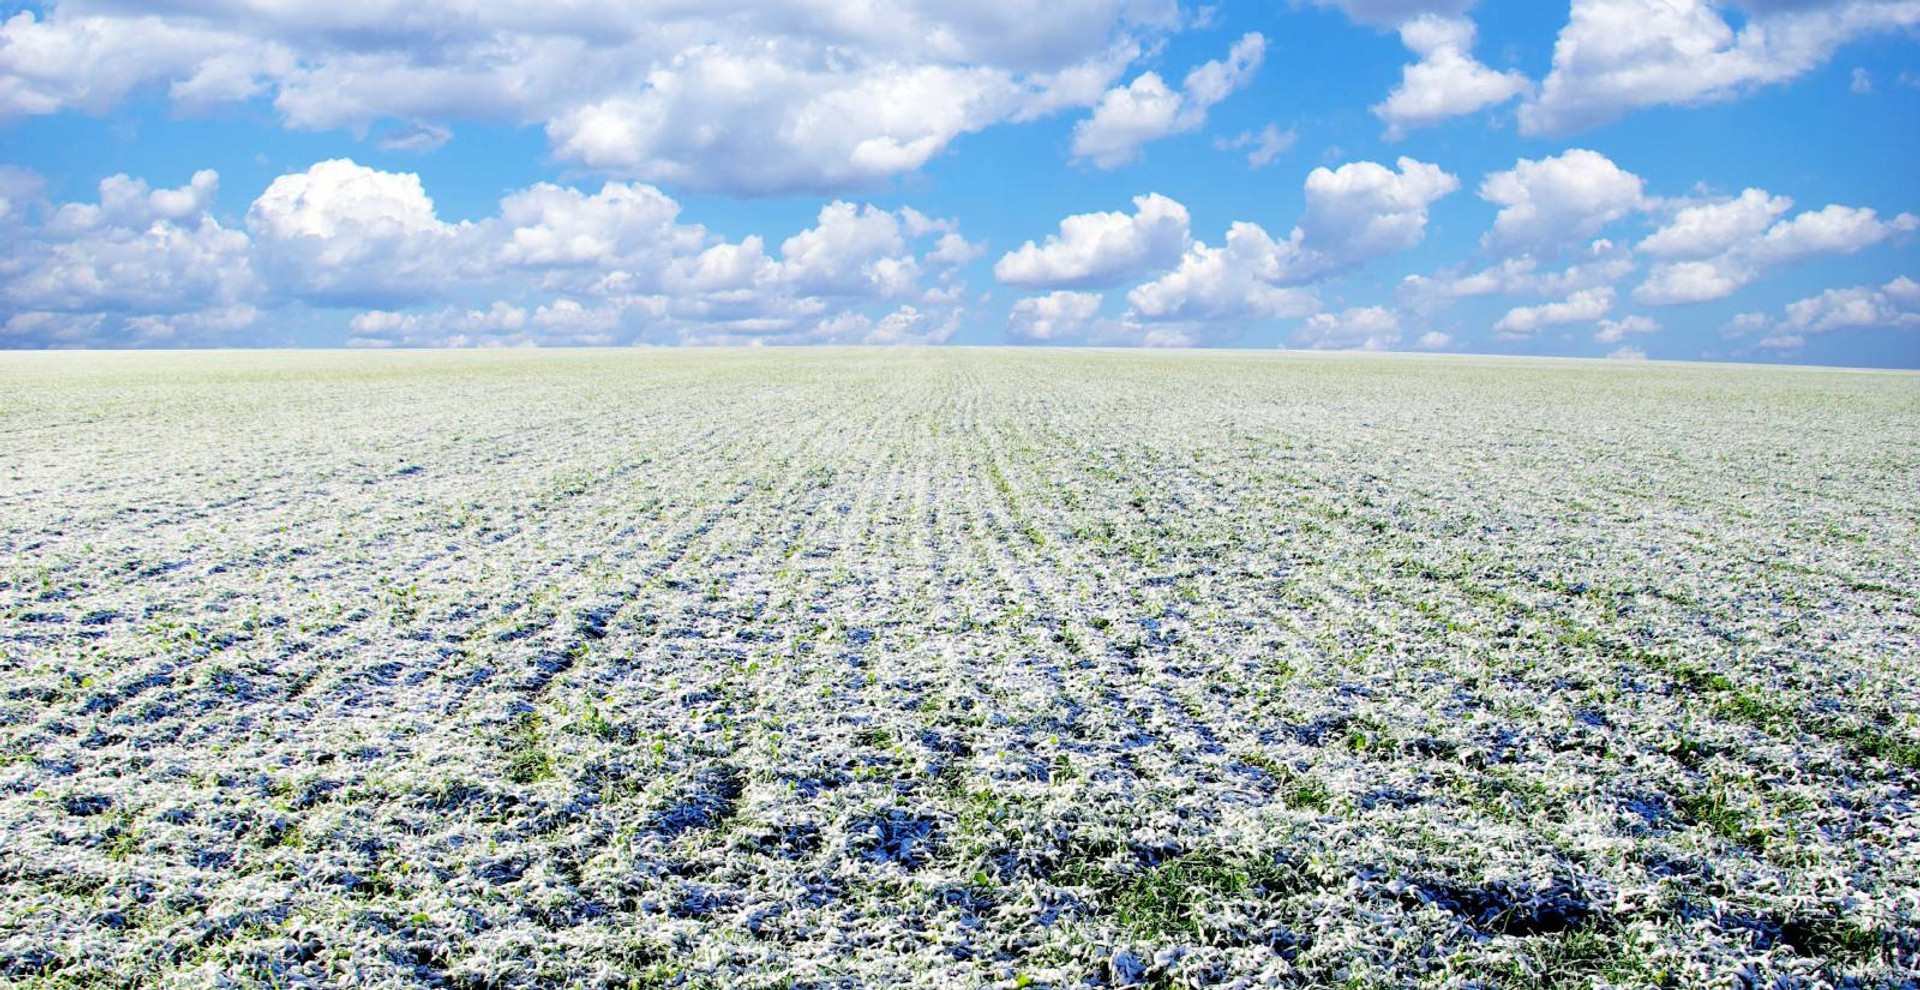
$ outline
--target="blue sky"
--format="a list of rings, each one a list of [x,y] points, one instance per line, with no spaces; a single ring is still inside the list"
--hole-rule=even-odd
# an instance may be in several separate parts
[[[1920,367],[1920,0],[1280,0],[1195,7],[1162,0],[868,4],[571,0],[522,11],[474,0],[172,0],[164,3],[0,4],[0,346],[452,346],[719,343],[994,343],[1353,348]]]

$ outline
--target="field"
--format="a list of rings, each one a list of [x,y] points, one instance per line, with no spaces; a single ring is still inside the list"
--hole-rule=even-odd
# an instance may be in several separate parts
[[[1913,987],[1920,965],[1920,375],[1472,358],[957,350],[4,356],[0,361],[0,982],[13,986],[836,987],[1334,986]]]

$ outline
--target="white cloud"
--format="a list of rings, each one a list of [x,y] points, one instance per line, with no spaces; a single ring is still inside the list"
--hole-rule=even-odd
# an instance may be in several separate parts
[[[215,94],[242,100],[251,96],[237,62],[250,44],[243,34],[214,28],[187,18],[117,14],[67,16],[57,8],[44,21],[28,10],[16,14],[0,25],[0,118],[55,113],[69,108],[97,114],[112,108],[139,88],[170,80],[189,102]],[[271,45],[255,51],[255,60],[264,62],[278,47]]]
[[[249,212],[249,226],[259,236],[282,240],[309,237],[332,242],[362,236],[400,236],[439,232],[443,227],[416,174],[379,172],[342,158],[317,163],[304,172],[281,175],[255,200]]]
[[[1639,336],[1657,333],[1663,329],[1661,324],[1650,318],[1638,315],[1630,315],[1618,320],[1601,320],[1594,339],[1597,343],[1608,344],[1619,343],[1633,336]]]
[[[1072,143],[1072,156],[1103,170],[1115,168],[1137,159],[1141,145],[1170,135],[1195,131],[1205,124],[1207,110],[1250,81],[1263,59],[1266,41],[1262,35],[1250,32],[1233,45],[1226,59],[1208,62],[1189,72],[1180,91],[1173,91],[1156,72],[1143,73],[1129,84],[1109,90],[1101,97],[1092,115],[1075,126]]]
[[[430,122],[415,122],[395,129],[381,136],[377,143],[382,150],[421,153],[431,152],[445,145],[454,135],[449,127]]]
[[[376,310],[358,314],[349,321],[350,334],[346,345],[355,348],[521,346],[536,342],[528,332],[528,312],[523,308],[504,302],[495,302],[487,310],[449,308],[415,313]]]
[[[1764,190],[1748,188],[1737,198],[1719,202],[1688,206],[1677,211],[1668,223],[1636,245],[1637,251],[1665,258],[1702,258],[1720,254],[1762,233],[1793,205],[1790,198],[1769,196]]]
[[[41,226],[19,230],[0,251],[0,304],[17,314],[26,311],[69,314],[69,319],[27,321],[43,328],[59,322],[64,333],[107,326],[89,316],[100,313],[177,316],[203,310],[227,310],[245,302],[256,288],[246,233],[224,228],[210,212],[218,185],[218,174],[203,169],[182,187],[153,189],[144,181],[119,174],[100,181],[98,203],[68,203],[52,211]]]
[[[924,258],[926,262],[937,267],[950,268],[961,266],[983,255],[987,246],[981,242],[972,242],[957,232],[944,232],[940,236],[933,251],[929,252]]]
[[[1513,308],[1495,324],[1494,331],[1504,339],[1524,339],[1547,327],[1561,325],[1593,322],[1604,316],[1611,310],[1616,294],[1611,288],[1599,288],[1574,293],[1564,300],[1535,306]]]
[[[122,342],[144,347],[171,346],[220,346],[238,343],[261,330],[265,314],[259,309],[247,303],[234,303],[215,307],[176,313],[150,313],[128,317],[122,329],[127,338]]]
[[[606,291],[624,294],[636,292],[663,291],[678,297],[702,297],[714,299],[757,299],[768,287],[780,281],[780,265],[766,253],[763,238],[751,234],[739,242],[715,242],[696,252],[675,257],[670,261],[658,287],[643,278],[645,274],[619,268],[604,277]]]
[[[1220,137],[1213,142],[1216,150],[1231,150],[1250,149],[1245,157],[1250,168],[1259,169],[1270,166],[1297,143],[1297,134],[1293,129],[1281,130],[1275,123],[1268,123],[1258,131],[1246,131],[1230,139]]]
[[[1096,320],[1087,329],[1087,342],[1095,345],[1158,348],[1189,348],[1229,337],[1220,327],[1196,322],[1169,323],[1159,322],[1144,322],[1129,313],[1115,319]]]
[[[1560,269],[1542,270],[1538,260],[1530,256],[1507,258],[1492,266],[1466,274],[1410,275],[1403,279],[1397,292],[1404,305],[1426,312],[1441,308],[1457,299],[1490,295],[1563,296],[1581,290],[1613,285],[1636,269],[1637,264],[1629,250],[1605,238],[1591,242],[1579,260]]]
[[[1792,0],[1787,3],[1743,3],[1747,17],[1737,32],[1717,8],[1729,6],[1700,0],[1574,0],[1569,21],[1556,41],[1552,68],[1536,99],[1521,107],[1521,129],[1526,134],[1563,134],[1610,121],[1636,108],[1665,104],[1688,105],[1736,98],[1758,87],[1793,79],[1825,63],[1842,44],[1865,34],[1920,24],[1920,5],[1908,0]]]
[[[639,184],[608,183],[593,195],[542,182],[501,200],[495,257],[504,265],[533,268],[582,268],[594,272],[615,267],[629,273],[644,272],[646,285],[658,284],[657,274],[673,259],[696,253],[709,242],[704,228],[678,224],[679,204],[655,188]]]
[[[853,5],[751,1],[711,8],[645,0],[592,0],[532,6],[424,0],[398,12],[389,5],[287,0],[270,4],[60,4],[41,14],[22,12],[0,24],[0,117],[109,109],[137,97],[164,94],[185,109],[266,98],[290,127],[362,131],[386,119],[414,122],[383,142],[417,150],[438,143],[451,120],[545,125],[557,157],[616,175],[734,194],[832,191],[869,185],[917,168],[961,134],[1095,102],[1150,40],[1181,25],[1182,14],[1172,0],[1061,0],[1041,8],[999,0],[958,5],[906,0]]]
[[[882,317],[861,338],[861,343],[869,345],[922,345],[942,343],[949,339],[958,329],[957,315],[950,312],[936,314],[922,311],[912,306],[905,306]]]
[[[1454,337],[1450,334],[1438,331],[1427,331],[1420,336],[1417,341],[1417,346],[1426,349],[1439,349],[1451,346],[1454,342]]]
[[[1448,16],[1464,14],[1474,6],[1476,0],[1311,0],[1316,6],[1337,8],[1357,23],[1380,27],[1395,27],[1406,21],[1425,15]]]
[[[348,322],[354,336],[349,338],[349,346],[374,347],[388,347],[421,323],[421,317],[397,312],[379,311],[369,311],[357,315]]]
[[[571,343],[594,345],[612,343],[632,314],[648,312],[643,308],[624,308],[611,304],[586,305],[570,298],[562,297],[537,307],[530,319],[533,326],[544,333],[548,343],[558,339]]]
[[[40,199],[45,183],[41,176],[31,169],[10,165],[0,165],[0,225],[24,222],[27,207]]]
[[[1103,299],[1098,293],[1061,290],[1040,296],[1018,299],[1011,308],[1008,334],[1012,339],[1029,342],[1057,342],[1083,337],[1092,328]]]
[[[837,200],[821,208],[815,226],[790,237],[781,244],[781,276],[806,295],[848,295],[896,298],[905,295],[918,284],[918,261],[907,251],[900,222],[893,212]]]
[[[1382,350],[1395,346],[1401,340],[1401,324],[1398,314],[1386,308],[1375,306],[1346,309],[1338,313],[1316,313],[1309,317],[1294,338],[1296,343],[1317,349],[1351,349]]]
[[[1873,209],[1833,205],[1774,221],[1790,207],[1790,202],[1750,188],[1737,201],[1681,210],[1671,223],[1641,243],[1649,253],[1689,259],[1655,264],[1645,281],[1633,291],[1635,301],[1649,305],[1674,305],[1712,301],[1728,297],[1772,268],[1823,255],[1851,255],[1902,233],[1920,229],[1920,217],[1905,213],[1883,221]]]
[[[104,313],[70,313],[39,311],[24,311],[11,314],[0,328],[0,341],[11,347],[61,348],[100,346],[100,330],[107,320]]]
[[[1420,58],[1403,68],[1402,80],[1382,103],[1371,108],[1374,114],[1388,124],[1387,139],[1398,139],[1410,128],[1427,125],[1501,104],[1529,90],[1532,82],[1518,72],[1499,72],[1477,61],[1471,54],[1476,32],[1474,24],[1466,18],[1428,14],[1403,23],[1399,30],[1404,44]]]
[[[1017,103],[1018,89],[1004,73],[978,68],[880,65],[862,72],[801,69],[763,58],[705,49],[655,73],[641,94],[614,97],[567,111],[551,120],[546,130],[557,155],[596,169],[690,190],[769,195],[870,187],[891,176],[916,170],[959,135],[980,130],[1009,116]]]
[[[1883,286],[1882,291],[1897,305],[1914,310],[1920,310],[1920,283],[1906,276],[1901,276]]]
[[[1058,234],[1048,236],[1043,246],[1031,241],[1002,257],[994,266],[995,278],[1006,284],[1037,287],[1082,287],[1111,285],[1175,263],[1190,242],[1188,211],[1182,204],[1154,192],[1134,198],[1135,213],[1105,212],[1071,215],[1060,222]]]
[[[11,343],[161,345],[222,342],[245,330],[269,327],[276,312],[289,305],[359,310],[346,330],[355,346],[620,343],[635,340],[939,340],[958,329],[965,289],[956,267],[980,253],[952,220],[834,200],[820,210],[815,224],[786,238],[773,256],[758,235],[730,242],[680,218],[680,204],[651,186],[610,181],[593,193],[543,183],[505,195],[495,216],[454,224],[443,222],[417,175],[378,171],[342,158],[276,178],[247,210],[246,230],[225,229],[211,213],[219,178],[205,171],[178,188],[153,189],[140,180],[118,175],[101,182],[98,201],[40,209],[41,223],[10,206],[0,218],[11,234],[0,250],[0,319]],[[6,172],[4,193],[33,191],[29,179]],[[477,296],[497,299],[488,309],[448,304]]]
[[[196,219],[206,215],[218,190],[218,174],[210,170],[199,170],[184,187],[152,190],[145,181],[120,174],[103,179],[98,185],[99,204],[64,204],[48,223],[50,229],[61,231],[79,231],[111,226],[137,228],[156,221],[179,222]]]
[[[791,343],[853,343],[871,345],[922,345],[943,343],[959,329],[955,313],[925,311],[910,305],[905,305],[876,319],[862,312],[846,312],[820,322],[811,332],[776,342]],[[739,338],[719,334],[685,341],[696,343],[739,343]]]
[[[1507,252],[1555,251],[1567,243],[1589,239],[1605,226],[1644,206],[1643,181],[1597,152],[1576,148],[1550,159],[1518,161],[1513,169],[1487,175],[1480,188],[1479,196],[1502,207],[1485,242],[1491,248]]]
[[[1824,255],[1848,255],[1920,228],[1920,217],[1907,213],[1884,219],[1871,209],[1834,205],[1789,216],[1793,201],[1752,187],[1736,196],[1705,200],[1660,200],[1647,197],[1641,179],[1593,151],[1574,149],[1552,159],[1519,162],[1514,169],[1487,175],[1479,194],[1502,207],[1482,243],[1509,256],[1478,272],[1405,277],[1397,291],[1403,305],[1428,313],[1461,298],[1488,295],[1568,295],[1611,286],[1636,270],[1635,253],[1604,238],[1590,242],[1584,258],[1557,270],[1543,270],[1538,255],[1562,250],[1569,241],[1587,238],[1637,210],[1664,213],[1667,221],[1635,245],[1636,253],[1655,261],[1632,295],[1637,303],[1662,307],[1727,298],[1771,269]],[[1520,320],[1537,307],[1521,307]]]
[[[1337,169],[1317,168],[1305,180],[1305,214],[1284,241],[1276,239],[1257,223],[1235,222],[1218,248],[1195,240],[1173,269],[1131,289],[1126,297],[1131,308],[1120,324],[1141,326],[1141,333],[1189,343],[1235,335],[1251,320],[1306,317],[1320,310],[1317,295],[1301,286],[1418,244],[1424,236],[1430,204],[1458,188],[1457,178],[1432,165],[1401,157],[1396,170],[1371,162],[1348,163]]]
[[[1771,326],[1771,319],[1761,312],[1743,312],[1733,317],[1720,329],[1720,336],[1725,339],[1735,339],[1765,330]]]
[[[1745,285],[1752,278],[1748,273],[1731,271],[1713,262],[1694,261],[1663,264],[1654,267],[1645,281],[1633,291],[1633,300],[1648,305],[1674,305],[1709,301],[1726,298]]]
[[[482,255],[467,235],[474,233],[472,226],[441,223],[416,174],[379,172],[343,158],[316,163],[306,171],[277,177],[251,206],[245,220],[275,285],[296,297],[326,304],[375,305],[432,298],[463,268],[477,263]]]
[[[1306,213],[1291,237],[1298,253],[1291,261],[1289,277],[1302,280],[1342,270],[1382,256],[1411,248],[1423,240],[1430,204],[1459,189],[1458,179],[1434,165],[1403,157],[1397,160],[1398,172],[1373,162],[1353,162],[1334,170],[1316,168],[1305,183]]]
[[[1903,276],[1878,288],[1863,286],[1844,289],[1829,289],[1819,295],[1788,303],[1776,328],[1798,334],[1815,334],[1847,329],[1920,327],[1920,284]]]
[[[1317,298],[1309,291],[1276,285],[1285,275],[1287,261],[1296,251],[1291,243],[1274,241],[1259,225],[1237,221],[1229,229],[1223,247],[1215,248],[1196,241],[1173,270],[1128,292],[1127,299],[1140,319],[1149,321],[1215,323],[1304,316],[1318,309]]]
[[[1821,254],[1851,254],[1900,233],[1910,233],[1920,228],[1920,218],[1912,214],[1901,214],[1888,221],[1881,221],[1873,209],[1828,205],[1820,210],[1804,212],[1770,227],[1758,241],[1747,247],[1747,252],[1756,263],[1767,265],[1790,263]]]
[[[1608,354],[1607,358],[1613,360],[1644,361],[1648,359],[1646,351],[1638,346],[1626,345],[1615,349]]]
[[[1852,70],[1849,88],[1852,93],[1859,95],[1871,94],[1874,90],[1872,76],[1865,68],[1856,67]]]

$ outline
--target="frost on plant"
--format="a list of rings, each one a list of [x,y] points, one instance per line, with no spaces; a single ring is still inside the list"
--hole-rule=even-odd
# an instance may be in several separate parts
[[[1920,976],[1920,411],[1912,375],[1318,356],[804,352],[10,357],[0,369],[0,982],[10,986],[535,987],[1907,987]]]

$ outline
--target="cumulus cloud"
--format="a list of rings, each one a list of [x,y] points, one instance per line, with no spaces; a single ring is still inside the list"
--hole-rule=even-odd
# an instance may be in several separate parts
[[[97,201],[40,209],[40,221],[11,207],[0,219],[16,227],[0,254],[0,318],[8,344],[179,344],[223,342],[291,305],[355,310],[347,337],[356,346],[559,344],[727,340],[856,340],[881,342],[945,340],[959,325],[965,286],[956,267],[980,253],[952,220],[834,200],[821,208],[814,224],[787,237],[773,253],[759,235],[729,241],[681,218],[679,203],[652,186],[608,181],[595,193],[544,183],[507,194],[494,215],[470,222],[445,223],[417,175],[380,171],[340,158],[276,178],[247,208],[245,229],[227,229],[211,214],[219,177],[203,171],[178,188],[155,188],[125,175],[103,180]],[[490,294],[498,301],[479,309],[453,303]]]
[[[1736,339],[1764,329],[1772,324],[1767,314],[1756,312],[1745,312],[1736,315],[1721,328],[1720,336],[1725,339]]]
[[[454,135],[449,127],[429,122],[415,122],[387,132],[380,137],[377,143],[382,150],[418,153],[427,153],[444,146]]]
[[[1597,343],[1608,344],[1617,344],[1633,336],[1643,336],[1660,332],[1663,328],[1661,324],[1650,318],[1638,315],[1630,315],[1618,320],[1601,320],[1594,339]]]
[[[15,339],[27,343],[109,343],[96,333],[125,328],[130,317],[154,317],[143,325],[146,337],[218,340],[220,332],[251,324],[236,318],[257,288],[247,234],[224,227],[210,212],[218,186],[218,174],[203,169],[178,188],[152,188],[144,181],[119,174],[98,183],[98,202],[61,204],[36,227],[24,221],[0,253],[0,303]]]
[[[222,96],[235,100],[249,98],[259,91],[250,67],[274,61],[285,52],[275,43],[246,56],[251,40],[238,31],[217,29],[189,18],[142,15],[135,12],[67,15],[57,7],[44,21],[32,11],[19,11],[0,25],[0,117],[52,114],[69,108],[97,114],[112,108],[140,88],[171,80],[178,95],[189,101]]]
[[[1246,160],[1250,168],[1261,169],[1271,165],[1296,144],[1298,137],[1293,129],[1282,130],[1276,124],[1268,123],[1258,131],[1245,131],[1231,138],[1219,138],[1214,141],[1214,149],[1223,151],[1247,149]]]
[[[1111,285],[1175,263],[1190,242],[1188,211],[1182,204],[1154,192],[1134,198],[1135,210],[1131,215],[1115,211],[1073,215],[1061,221],[1058,234],[1048,236],[1044,245],[1029,241],[994,264],[994,277],[1006,284],[1033,287],[1083,287]]]
[[[910,293],[918,284],[918,261],[907,252],[898,215],[875,207],[836,201],[822,208],[813,227],[796,234],[781,243],[781,276],[805,295],[896,297]]]
[[[1908,310],[1920,310],[1920,283],[1906,276],[1901,276],[1883,286],[1882,291],[1893,303]]]
[[[1562,296],[1581,290],[1613,285],[1638,268],[1630,250],[1605,238],[1592,241],[1574,262],[1558,269],[1546,269],[1532,256],[1509,257],[1487,268],[1459,274],[1409,275],[1403,279],[1396,293],[1406,306],[1426,312],[1441,308],[1458,299],[1491,295]]]
[[[248,209],[246,222],[274,284],[294,297],[327,305],[388,305],[430,298],[480,258],[471,225],[442,224],[417,175],[382,172],[343,158],[317,163],[304,172],[278,176]]]
[[[1714,263],[1694,261],[1656,265],[1647,278],[1633,291],[1633,298],[1642,304],[1661,306],[1710,301],[1725,298],[1747,284],[1751,276],[1743,272],[1735,271]]]
[[[1920,229],[1920,218],[1908,213],[1882,220],[1874,209],[1831,205],[1778,220],[1792,205],[1790,200],[1750,188],[1735,200],[1681,209],[1671,222],[1640,243],[1646,253],[1673,259],[1656,264],[1634,292],[1635,301],[1649,305],[1674,305],[1712,301],[1728,297],[1770,269],[1824,255],[1849,255],[1899,235]]]
[[[382,142],[419,151],[442,141],[449,121],[472,119],[543,125],[557,157],[622,177],[737,195],[838,191],[872,184],[917,168],[962,134],[1097,101],[1149,40],[1180,25],[1183,16],[1172,0],[1064,0],[1039,8],[1003,0],[958,5],[909,0],[857,5],[747,2],[714,9],[650,0],[592,0],[530,7],[424,0],[399,13],[385,5],[289,0],[272,4],[64,4],[16,14],[0,24],[0,117],[108,109],[138,97],[163,94],[185,109],[267,98],[289,127],[361,131],[386,119],[414,122]]]
[[[1314,170],[1305,181],[1306,212],[1284,240],[1253,222],[1234,222],[1218,246],[1191,239],[1185,209],[1149,196],[1136,200],[1136,214],[1093,214],[1070,217],[1045,245],[1030,243],[1002,258],[995,273],[1003,282],[1049,287],[1102,285],[1154,269],[1166,269],[1127,291],[1127,312],[1090,330],[1091,339],[1179,346],[1231,337],[1252,321],[1309,317],[1320,310],[1317,296],[1307,285],[1382,256],[1415,246],[1424,236],[1430,204],[1458,188],[1458,179],[1433,165],[1402,157],[1393,169],[1370,161]],[[1038,319],[1038,311],[1018,318]]]
[[[593,195],[544,182],[513,193],[501,200],[495,257],[503,265],[543,269],[583,269],[595,274],[615,268],[629,274],[642,273],[646,286],[658,285],[658,275],[672,260],[692,255],[708,245],[704,228],[678,223],[680,204],[650,185],[608,183]]]
[[[530,309],[504,301],[494,301],[485,310],[448,307],[411,312],[371,311],[358,314],[349,321],[348,348],[435,347],[490,348],[536,346],[603,346],[621,342],[626,331],[641,329],[633,324],[643,311],[607,302],[587,304],[562,296]]]
[[[1663,258],[1702,258],[1724,253],[1739,244],[1760,235],[1794,204],[1790,198],[1772,196],[1760,189],[1748,188],[1738,197],[1723,201],[1687,206],[1678,210],[1669,222],[1636,245],[1637,251]]]
[[[1756,241],[1740,246],[1755,263],[1762,265],[1786,264],[1822,254],[1851,254],[1901,233],[1910,233],[1920,228],[1920,218],[1906,212],[1883,222],[1871,208],[1855,208],[1831,204],[1819,210],[1804,212],[1770,227]]]
[[[1556,41],[1551,70],[1536,97],[1521,108],[1521,130],[1528,134],[1561,135],[1610,121],[1636,108],[1666,104],[1694,104],[1732,99],[1762,86],[1791,80],[1825,64],[1842,44],[1867,34],[1920,24],[1920,5],[1907,0],[1784,0],[1780,2],[1711,3],[1706,0],[1574,0],[1569,21]],[[1736,8],[1745,16],[1737,31],[1722,13]]]
[[[1501,104],[1529,90],[1532,84],[1522,73],[1497,71],[1477,61],[1471,53],[1477,29],[1468,18],[1426,14],[1400,24],[1399,32],[1404,44],[1420,58],[1403,68],[1402,80],[1372,112],[1388,125],[1387,138],[1398,139],[1408,130]]]
[[[1382,350],[1394,347],[1401,340],[1401,322],[1398,314],[1382,306],[1348,308],[1340,313],[1322,312],[1309,316],[1293,339],[1303,346],[1319,349],[1351,349]],[[1444,340],[1437,344],[1428,343],[1424,346],[1444,346]]]
[[[877,318],[863,312],[849,311],[821,321],[806,333],[776,338],[758,337],[748,338],[733,334],[706,332],[683,338],[684,343],[729,344],[767,340],[782,343],[829,343],[879,345],[922,345],[943,343],[958,330],[957,314],[952,311],[929,311],[910,305],[904,305]]]
[[[1018,342],[1050,343],[1085,337],[1095,323],[1103,298],[1097,293],[1062,290],[1039,296],[1020,299],[1013,304],[1009,320],[1009,336]]]
[[[528,327],[528,312],[523,308],[504,302],[495,302],[488,309],[480,310],[449,307],[422,312],[369,311],[354,316],[349,322],[348,347],[359,348],[470,346],[526,346],[535,340],[525,332]]]
[[[1282,286],[1288,261],[1297,251],[1289,242],[1277,242],[1257,225],[1238,221],[1230,227],[1222,248],[1194,242],[1175,269],[1130,291],[1127,298],[1135,314],[1144,321],[1215,323],[1304,316],[1318,309],[1318,300],[1310,291]]]
[[[1430,204],[1458,188],[1457,179],[1433,165],[1402,157],[1394,170],[1373,162],[1353,162],[1336,169],[1316,168],[1305,181],[1306,211],[1286,239],[1277,239],[1256,223],[1234,222],[1220,247],[1193,241],[1173,269],[1131,289],[1126,297],[1131,307],[1126,318],[1143,325],[1180,326],[1182,335],[1193,340],[1236,331],[1247,321],[1308,316],[1319,310],[1317,295],[1302,286],[1418,244],[1424,235]]]
[[[1904,275],[1880,286],[1859,286],[1833,289],[1786,304],[1777,318],[1761,313],[1742,313],[1722,333],[1732,339],[1757,334],[1761,335],[1755,345],[1765,350],[1788,351],[1804,346],[1806,336],[1846,330],[1877,329],[1920,329],[1920,283]]]
[[[1908,213],[1884,219],[1872,209],[1835,205],[1791,215],[1793,200],[1753,187],[1729,197],[1662,200],[1647,196],[1642,180],[1594,151],[1575,149],[1541,161],[1520,160],[1513,169],[1487,175],[1479,195],[1501,207],[1482,244],[1506,257],[1477,271],[1407,276],[1397,290],[1402,306],[1429,313],[1462,298],[1492,295],[1562,296],[1595,299],[1591,291],[1613,286],[1640,268],[1637,258],[1652,262],[1631,298],[1642,305],[1663,306],[1719,300],[1734,294],[1770,270],[1821,256],[1851,254],[1920,228],[1920,218]],[[1543,266],[1542,257],[1565,253],[1567,244],[1590,238],[1609,225],[1639,211],[1663,217],[1663,222],[1630,249],[1604,237],[1588,241],[1584,253],[1558,269]],[[1536,327],[1543,308],[1522,306],[1509,315],[1513,327]]]
[[[99,331],[107,319],[103,313],[76,314],[41,311],[23,311],[9,314],[4,323],[0,323],[0,342],[9,347],[58,348],[74,348],[100,345]]]
[[[1781,327],[1796,333],[1824,333],[1842,329],[1920,326],[1920,306],[1916,305],[1916,295],[1920,295],[1920,285],[1903,277],[1878,289],[1863,287],[1825,290],[1821,295],[1786,304]]]
[[[0,224],[24,220],[27,207],[39,199],[45,184],[43,178],[31,169],[10,165],[0,165]]]
[[[1337,9],[1357,23],[1379,27],[1394,27],[1423,15],[1451,16],[1464,14],[1475,5],[1476,0],[1311,0],[1316,7]]]
[[[1487,247],[1507,253],[1556,251],[1566,244],[1592,238],[1602,227],[1644,207],[1642,178],[1622,169],[1604,155],[1578,147],[1553,158],[1518,161],[1513,169],[1486,175],[1478,193],[1483,199],[1502,206],[1485,241]]]
[[[1561,325],[1594,322],[1607,314],[1613,306],[1615,293],[1611,287],[1578,291],[1563,300],[1540,305],[1513,308],[1495,324],[1494,329],[1497,335],[1504,339],[1525,339],[1548,327]]]
[[[725,51],[705,50],[655,75],[641,94],[615,97],[569,110],[550,121],[546,130],[557,154],[595,169],[690,190],[764,195],[871,187],[888,177],[918,169],[959,135],[980,130],[1009,116],[1018,92],[1002,72],[935,65],[904,67],[883,64],[861,72],[805,69]]]
[[[1265,37],[1250,32],[1233,45],[1226,59],[1207,62],[1188,73],[1179,92],[1172,89],[1156,72],[1144,72],[1130,83],[1107,91],[1096,105],[1092,115],[1075,126],[1072,142],[1072,156],[1101,169],[1113,169],[1137,159],[1143,144],[1171,135],[1195,131],[1205,124],[1207,110],[1250,81],[1264,57]]]
[[[1386,255],[1414,247],[1424,238],[1430,205],[1460,188],[1458,179],[1437,166],[1401,156],[1396,163],[1397,170],[1366,161],[1345,164],[1338,169],[1316,168],[1305,182],[1306,211],[1290,242],[1295,250],[1288,264],[1288,277],[1299,280],[1331,274]]]

